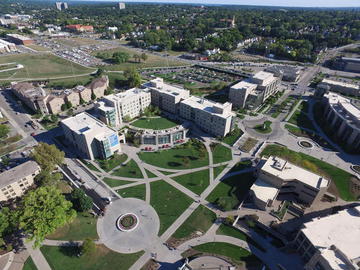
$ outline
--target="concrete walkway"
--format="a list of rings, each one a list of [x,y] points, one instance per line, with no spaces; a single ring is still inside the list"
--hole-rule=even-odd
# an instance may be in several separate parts
[[[51,268],[46,260],[44,256],[38,248],[36,249],[33,248],[33,242],[25,242],[25,246],[31,257],[38,270],[51,270]]]

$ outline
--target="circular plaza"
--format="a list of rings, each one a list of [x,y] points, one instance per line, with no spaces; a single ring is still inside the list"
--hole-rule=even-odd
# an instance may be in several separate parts
[[[147,203],[141,200],[133,198],[124,198],[122,199],[116,200],[108,206],[104,217],[98,219],[97,226],[97,231],[101,242],[110,249],[120,253],[134,253],[146,249],[154,240],[157,236],[159,230],[160,224],[159,218],[155,210]]]

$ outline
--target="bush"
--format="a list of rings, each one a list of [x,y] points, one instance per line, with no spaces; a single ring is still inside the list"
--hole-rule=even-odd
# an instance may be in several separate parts
[[[85,193],[82,189],[76,188],[78,189],[74,189],[71,194],[71,200],[73,204],[74,209],[79,212],[82,212],[90,210],[92,208],[93,200],[85,194]]]

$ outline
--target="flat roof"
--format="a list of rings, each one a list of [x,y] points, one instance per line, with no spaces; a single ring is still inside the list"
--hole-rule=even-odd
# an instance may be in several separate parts
[[[184,95],[188,96],[190,93],[190,91],[186,89],[172,85],[165,83],[162,78],[155,78],[149,82],[144,84],[145,87],[147,87],[158,90],[158,91],[169,94],[175,96],[179,96],[179,95],[183,96]]]
[[[96,133],[96,138],[101,139],[107,137],[117,131],[110,128],[102,122],[96,118],[85,112],[84,112],[71,117],[70,117],[61,121],[64,124],[70,129],[73,131],[78,134],[85,134],[89,132],[90,131]]]
[[[195,96],[190,96],[190,97],[186,99],[181,101],[181,103],[186,104],[191,107],[194,108],[200,109],[212,114],[220,115],[224,117],[233,116],[233,112],[232,114],[231,109],[232,104],[228,102],[224,103],[225,104],[215,102],[207,99],[202,98]],[[230,105],[230,110],[229,108]]]
[[[329,185],[329,181],[321,176],[311,172],[307,170],[297,166],[283,159],[274,156],[270,156],[264,164],[261,169],[261,170],[277,177],[284,181],[288,181],[297,180],[314,188],[319,189],[323,187],[327,187]]]
[[[251,187],[251,189],[254,193],[256,197],[257,198],[265,202],[267,202],[270,200],[274,200],[276,197],[278,193],[279,189],[275,187],[267,182],[259,178],[258,178]]]
[[[240,90],[244,89],[248,90],[249,89],[256,89],[257,85],[257,84],[252,83],[247,80],[244,80],[232,86],[231,85],[231,89],[236,89]]]
[[[335,85],[343,87],[351,88],[356,89],[360,89],[360,86],[358,85],[346,82],[338,81],[325,78],[322,81],[322,83],[326,83],[331,85]]]
[[[360,257],[359,241],[360,237],[360,206],[355,207],[343,210],[335,214],[324,217],[313,219],[312,221],[305,223],[302,231],[304,234],[314,246],[321,250],[323,255],[333,263],[336,263],[336,259],[333,254],[327,251],[333,246],[339,249],[350,259],[355,259]],[[333,268],[336,269],[344,269],[342,268]]]
[[[29,38],[29,37],[17,34],[7,34],[8,37],[10,37],[18,39],[23,41],[27,40],[31,40],[31,38]]]
[[[129,89],[123,92],[118,93],[110,95],[104,97],[104,99],[106,99],[114,101],[116,100],[117,101],[125,100],[128,98],[138,96],[144,93],[149,93],[150,90],[147,88],[143,89],[139,88],[131,88],[133,89]]]
[[[26,162],[8,170],[0,174],[0,188],[4,187],[13,183],[15,183],[24,178],[34,173],[39,170],[40,170],[40,168],[36,162],[31,160]]]

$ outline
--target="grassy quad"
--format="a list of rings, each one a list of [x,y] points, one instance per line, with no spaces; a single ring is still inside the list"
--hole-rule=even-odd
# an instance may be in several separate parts
[[[139,158],[146,163],[159,167],[169,169],[185,169],[196,168],[206,166],[209,164],[208,159],[208,154],[204,146],[201,142],[197,141],[193,143],[190,141],[187,143],[179,146],[168,150],[164,150],[156,152],[143,152],[139,153]]]
[[[100,167],[105,171],[108,172],[112,170],[116,167],[120,165],[128,159],[126,158],[128,158],[126,154],[120,154],[122,155],[116,154],[114,154],[111,158],[104,160],[97,160],[97,163],[98,161]]]
[[[206,233],[216,219],[216,214],[204,206],[203,205],[199,205],[199,206],[188,218],[176,231],[173,235],[173,237],[179,239],[186,238],[198,231],[201,231],[202,233]]]
[[[192,199],[164,181],[157,181],[151,183],[151,198],[150,202],[151,206],[155,209],[159,216],[160,220],[160,226],[159,235],[162,235],[171,224],[187,209],[192,202]]]
[[[226,165],[220,165],[222,166],[215,167],[214,170],[214,179],[216,179],[216,177],[228,166]]]
[[[22,270],[38,270],[33,261],[31,257],[29,256],[25,262]]]
[[[131,123],[132,126],[145,129],[160,130],[171,128],[177,126],[178,124],[168,119],[161,117],[147,118],[143,117]]]
[[[16,54],[18,55],[0,56],[0,64],[15,62],[24,66],[24,68],[18,70],[0,73],[0,79],[6,79],[10,77],[13,80],[24,78],[29,79],[34,79],[38,78],[49,79],[58,77],[78,75],[84,75],[92,72],[96,69],[87,68],[66,60],[51,54],[38,54],[34,55],[30,54]]]
[[[296,110],[289,120],[289,123],[291,123],[297,126],[311,130],[316,130],[312,122],[308,116],[307,115],[307,114],[300,110]]]
[[[226,147],[221,144],[214,144],[210,145],[212,151],[213,159],[213,163],[215,164],[224,162],[228,161],[232,159],[232,156],[231,149],[230,149]]]
[[[225,179],[219,183],[206,199],[208,201],[216,205],[225,211],[228,211],[236,208],[244,199],[248,193],[251,186],[255,180],[252,173],[243,173],[245,174],[236,175]]]
[[[128,184],[133,183],[132,181],[128,181],[115,179],[105,177],[103,180],[108,186],[113,187],[117,187],[119,186]]]
[[[203,244],[193,247],[194,250],[207,254],[213,254],[217,255],[224,256],[230,259],[233,263],[242,265],[245,264],[247,269],[252,266],[256,266],[258,267],[262,264],[260,260],[254,255],[248,251],[238,246],[227,243],[219,242],[212,242]]]
[[[143,175],[139,167],[135,161],[134,160],[130,160],[130,161],[123,165],[119,168],[114,171],[113,171],[112,175],[121,177],[136,178],[143,178]]]
[[[301,153],[293,151],[285,147],[277,145],[268,145],[261,154],[261,156],[268,156],[272,155],[280,157],[285,159],[294,164],[304,168],[318,174],[322,175],[326,178],[330,179],[334,183],[336,187],[332,187],[336,189],[331,192],[337,192],[341,199],[348,201],[352,201],[356,200],[356,199],[350,188],[351,180],[352,175],[349,173],[341,169],[330,164],[308,155]]]
[[[52,270],[102,270],[115,269],[114,266],[120,267],[123,269],[128,269],[143,255],[143,251],[137,253],[129,254],[122,254],[114,252],[108,249],[102,245],[97,245],[96,250],[93,254],[89,255],[85,255],[78,257],[79,249],[78,247],[65,246],[61,247],[53,246],[42,246],[40,249],[44,255]]]
[[[78,213],[77,217],[71,223],[64,226],[55,231],[53,234],[47,236],[46,239],[57,240],[65,240],[72,241],[83,240],[87,238],[94,239],[98,239],[97,231],[96,226],[97,219],[89,213]]]
[[[125,198],[129,198],[129,197],[133,198],[137,198],[143,200],[145,200],[146,194],[146,188],[145,184],[142,184],[138,185],[122,189],[118,190],[117,191],[119,195]]]
[[[195,193],[199,195],[208,187],[209,183],[209,171],[208,169],[204,170],[179,176],[171,178],[188,189]]]

